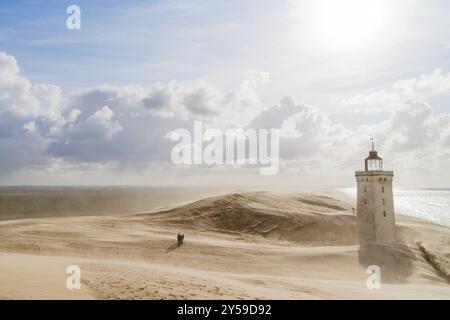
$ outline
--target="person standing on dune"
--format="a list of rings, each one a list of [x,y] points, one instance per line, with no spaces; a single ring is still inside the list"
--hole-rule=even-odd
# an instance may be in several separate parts
[[[182,233],[178,233],[177,238],[178,242],[178,246],[181,246],[183,243],[184,238],[184,234]]]

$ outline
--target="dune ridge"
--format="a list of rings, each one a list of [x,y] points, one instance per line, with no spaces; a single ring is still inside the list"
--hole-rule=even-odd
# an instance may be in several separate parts
[[[249,193],[236,193],[203,199],[181,207],[148,215],[141,215],[147,217],[152,221],[157,221],[164,224],[183,228],[187,227],[220,232],[237,233],[261,236],[277,240],[284,240],[304,244],[341,245],[357,243],[356,226],[355,218],[351,215],[351,206],[339,200],[316,195],[300,194],[276,194],[268,192],[251,192]]]
[[[301,193],[244,192],[211,197],[169,210],[134,215],[48,218],[0,221],[0,298],[53,299],[69,298],[110,299],[326,299],[334,298],[367,299],[397,299],[401,298],[422,299],[450,299],[450,287],[427,261],[415,244],[420,240],[440,262],[442,267],[448,270],[449,229],[416,219],[397,215],[398,237],[401,245],[390,248],[387,253],[357,246],[355,218],[352,213],[352,203],[321,195]],[[366,264],[389,255],[389,265],[395,274],[382,273],[382,290],[369,290],[366,285],[367,277]],[[70,291],[65,287],[66,267],[71,264],[78,264],[82,271],[82,291]],[[176,233],[185,232],[185,245],[176,247]]]

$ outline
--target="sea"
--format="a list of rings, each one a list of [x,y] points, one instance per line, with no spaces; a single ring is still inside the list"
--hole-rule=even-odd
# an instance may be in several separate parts
[[[0,221],[7,220],[30,218],[95,215],[115,215],[150,212],[168,209],[210,196],[214,196],[231,192],[251,191],[253,187],[248,190],[224,187],[114,187],[0,187]],[[394,202],[397,213],[408,215],[450,227],[450,189],[394,188]],[[337,188],[339,192],[356,199],[356,188]],[[303,192],[320,193],[321,189],[315,190],[292,188],[288,192]],[[254,190],[270,190],[266,187],[255,187]]]
[[[450,189],[431,189],[409,188],[394,188],[394,201],[395,211],[402,214],[412,216],[438,224],[450,227]],[[356,188],[340,188],[338,190],[356,199]]]

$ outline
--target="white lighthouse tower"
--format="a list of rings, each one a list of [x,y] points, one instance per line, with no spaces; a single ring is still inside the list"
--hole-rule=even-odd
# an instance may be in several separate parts
[[[383,171],[383,160],[378,155],[374,148],[373,138],[372,140],[372,149],[369,153],[369,155],[365,160],[365,170],[355,172],[357,183],[357,220],[359,235],[359,241],[360,245],[388,243],[393,243],[395,240],[395,219],[392,184],[393,176],[393,171]]]

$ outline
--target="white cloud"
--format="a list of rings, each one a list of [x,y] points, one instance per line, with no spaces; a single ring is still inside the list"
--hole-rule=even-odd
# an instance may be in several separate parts
[[[269,77],[265,72],[249,71],[244,74],[244,78],[239,86],[235,91],[224,93],[208,83],[202,81],[198,81],[191,83],[181,83],[173,81],[165,85],[161,84],[154,85],[145,95],[142,101],[145,108],[153,115],[168,118],[178,118],[184,120],[204,120],[214,124],[216,126],[246,126],[264,109],[263,104],[256,92],[258,85],[269,81]]]
[[[295,104],[295,103],[291,97],[286,97],[281,100],[279,105],[272,106],[266,109],[261,112],[251,121],[250,126],[254,128],[274,128],[279,129],[282,125],[284,120],[299,112],[308,108],[307,106]]]
[[[439,69],[435,69],[431,74],[424,74],[417,78],[400,80],[393,84],[392,87],[386,90],[381,90],[371,93],[363,95],[357,95],[347,99],[340,101],[339,106],[349,108],[353,111],[359,113],[371,113],[390,112],[404,108],[409,108],[411,101],[426,100],[432,97],[450,95],[450,72],[446,73]]]
[[[427,100],[434,97],[450,95],[450,73],[446,73],[436,69],[432,73],[422,75],[417,78],[396,81],[389,90],[383,90],[365,95],[359,95],[341,102],[348,106],[354,106],[358,112],[371,112],[390,111],[389,118],[384,121],[370,125],[361,126],[356,130],[356,134],[376,137],[381,148],[400,159],[408,152],[420,154],[425,152],[433,155],[437,158],[441,158],[448,150],[447,140],[450,124],[449,120],[450,113],[439,115],[434,114],[432,108]],[[418,156],[413,163],[420,165],[424,164]]]
[[[0,154],[1,158],[0,165],[0,175],[4,175],[28,166],[45,166],[47,157],[45,154],[45,150],[49,142],[41,133],[38,127],[47,125],[52,119],[58,117],[59,89],[55,86],[38,85],[33,87],[29,80],[24,77],[20,74],[20,69],[15,58],[0,51]]]
[[[0,51],[0,114],[8,113],[18,117],[38,116],[40,112],[40,107],[36,97],[34,97],[31,91],[32,87],[30,82],[19,74],[19,67],[15,58]]]
[[[61,90],[58,86],[47,84],[37,84],[39,85],[33,86],[32,91],[33,95],[38,101],[40,108],[39,114],[53,120],[57,120],[60,116],[61,100]]]
[[[111,139],[114,135],[123,130],[123,128],[118,121],[113,121],[114,113],[108,106],[104,106],[93,114],[88,117],[85,122],[79,122],[75,125],[69,125],[66,133],[67,135],[63,138],[79,139],[81,140],[86,139],[93,140],[97,140],[101,141],[105,139]]]
[[[77,109],[72,109],[68,115],[67,120],[68,124],[69,123],[75,122],[77,119],[81,114],[82,113],[81,110]]]
[[[34,121],[29,121],[31,122],[26,123],[23,125],[23,129],[28,131],[31,132],[35,131],[36,129],[36,125]]]
[[[398,81],[390,89],[354,97],[343,103],[378,112],[381,106],[390,112],[389,118],[381,122],[351,130],[333,122],[318,109],[302,104],[296,104],[292,98],[284,97],[277,106],[265,107],[257,92],[260,84],[269,81],[268,75],[262,72],[247,72],[236,89],[230,92],[223,92],[205,81],[158,83],[148,88],[133,85],[117,87],[107,86],[94,88],[67,97],[56,85],[34,85],[22,75],[16,61],[13,57],[0,52],[0,176],[25,169],[46,172],[77,171],[106,168],[110,174],[124,170],[144,171],[150,166],[165,170],[171,169],[170,152],[174,142],[170,132],[178,128],[192,129],[193,120],[203,120],[208,127],[226,128],[230,127],[280,129],[280,143],[281,169],[291,177],[293,172],[326,176],[344,170],[347,174],[361,165],[369,147],[368,138],[375,135],[377,147],[393,166],[403,170],[414,170],[415,174],[429,174],[430,170],[450,171],[450,114],[435,115],[426,99],[433,96],[450,94],[450,74],[438,70],[415,79]]]

